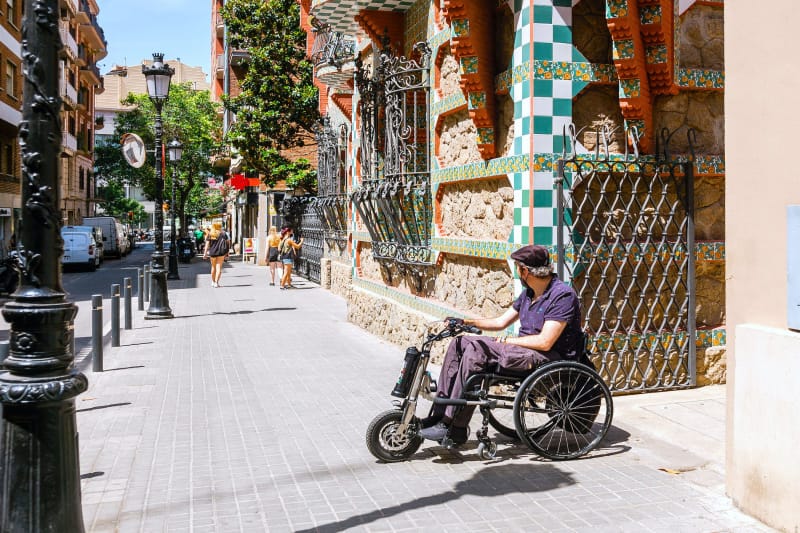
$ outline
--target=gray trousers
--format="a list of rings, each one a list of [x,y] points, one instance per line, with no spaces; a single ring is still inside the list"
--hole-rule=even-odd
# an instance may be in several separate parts
[[[486,371],[491,368],[502,371],[523,375],[530,372],[536,367],[548,361],[560,359],[559,355],[552,351],[544,353],[514,345],[497,342],[494,337],[480,336],[463,336],[461,340],[462,357],[458,356],[457,345],[458,339],[453,339],[448,347],[439,379],[437,396],[445,398],[460,398],[464,390],[464,384],[470,375]],[[475,406],[434,405],[433,415],[443,414],[446,422],[452,420],[453,427],[467,427],[474,411]]]

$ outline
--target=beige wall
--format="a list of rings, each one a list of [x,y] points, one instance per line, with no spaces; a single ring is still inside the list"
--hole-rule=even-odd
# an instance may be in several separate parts
[[[741,508],[775,527],[793,531],[800,527],[800,508],[795,500],[800,492],[800,463],[797,459],[796,438],[787,428],[797,426],[796,389],[800,381],[800,336],[786,329],[786,205],[800,203],[800,188],[796,164],[792,163],[797,125],[800,121],[800,70],[792,63],[791,54],[800,48],[800,15],[794,0],[771,0],[766,7],[742,0],[725,1],[726,139],[726,225],[728,349],[727,485],[729,494]],[[754,369],[772,369],[761,373]],[[784,494],[794,495],[787,501]]]

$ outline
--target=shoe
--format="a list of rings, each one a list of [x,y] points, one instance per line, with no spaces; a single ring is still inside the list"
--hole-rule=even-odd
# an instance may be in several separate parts
[[[217,283],[216,282],[212,282],[212,285],[211,283],[212,288],[216,288],[217,287]]]
[[[270,282],[269,284],[270,286],[274,286],[275,284],[274,282]]]
[[[438,422],[437,424],[431,427],[420,430],[418,435],[425,439],[440,442],[448,436],[448,430],[450,434],[449,436],[453,443],[458,445],[463,444],[467,441],[468,433],[467,428],[450,427],[443,422]]]
[[[419,427],[423,429],[429,428],[434,426],[442,420],[443,415],[432,415],[425,418],[419,419]]]

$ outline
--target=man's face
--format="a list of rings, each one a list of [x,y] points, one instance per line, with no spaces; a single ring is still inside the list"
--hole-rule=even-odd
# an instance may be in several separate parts
[[[521,283],[524,287],[529,288],[529,286],[526,281],[529,274],[528,269],[523,265],[519,263],[516,263],[517,270],[519,279],[520,279]]]

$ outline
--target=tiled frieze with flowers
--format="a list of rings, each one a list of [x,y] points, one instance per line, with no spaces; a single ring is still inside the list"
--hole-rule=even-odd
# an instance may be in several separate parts
[[[521,246],[503,241],[478,240],[442,237],[433,237],[431,243],[432,247],[439,252],[477,257],[491,259],[506,260],[509,254]]]
[[[459,91],[444,98],[436,102],[431,105],[431,120],[435,122],[435,118],[444,113],[461,108],[467,105],[467,102],[462,92]]]
[[[662,13],[660,4],[653,5],[639,6],[639,14],[641,25],[656,24],[660,24],[662,19]]]
[[[478,73],[479,60],[477,56],[469,56],[465,57],[461,57],[459,61],[460,65],[460,74],[471,74]]]
[[[724,89],[724,72],[714,70],[687,68],[680,68],[678,71],[677,86],[688,89],[709,89],[720,90]]]
[[[486,94],[483,92],[468,92],[468,109],[478,109],[486,107]]]
[[[649,64],[659,64],[666,63],[668,59],[668,53],[667,49],[665,45],[658,45],[656,46],[652,46],[646,47],[646,62]]]
[[[461,181],[508,174],[526,172],[529,170],[530,159],[527,154],[520,155],[493,159],[487,162],[481,162],[455,167],[449,167],[445,169],[435,170],[431,173],[431,179],[434,191],[440,183]]]
[[[470,30],[469,19],[454,19],[451,24],[451,28],[452,36],[457,37],[464,37],[469,35]]]
[[[628,0],[606,0],[606,18],[611,19],[623,17],[628,14]]]
[[[641,83],[639,79],[624,79],[619,81],[619,98],[627,98],[629,99],[636,98],[640,97]]]
[[[635,54],[634,43],[632,40],[621,40],[617,41],[613,41],[613,60],[625,59],[633,58]]]
[[[687,332],[664,333],[647,332],[643,333],[617,334],[613,335],[589,335],[587,340],[590,351],[594,353],[607,351],[613,346],[616,351],[631,350],[647,350],[659,348],[666,349],[671,346],[676,349],[680,347],[685,347]],[[715,328],[715,329],[695,331],[695,347],[700,348],[706,348],[714,346],[726,346],[725,328]]]

